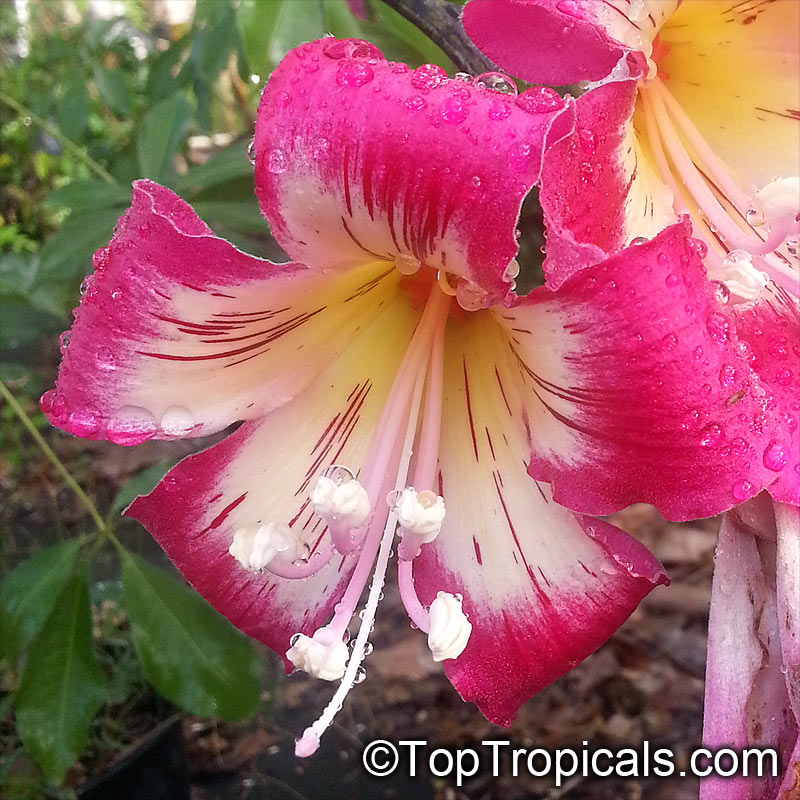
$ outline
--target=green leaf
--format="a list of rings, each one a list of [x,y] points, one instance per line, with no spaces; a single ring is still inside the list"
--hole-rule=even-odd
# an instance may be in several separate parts
[[[129,115],[131,111],[131,106],[129,90],[123,72],[119,69],[111,69],[100,66],[95,66],[93,73],[94,82],[101,97],[113,110],[123,115]]]
[[[193,116],[193,109],[188,99],[182,94],[177,94],[158,103],[150,109],[143,119],[137,142],[137,150],[141,174],[146,177],[163,182],[166,176],[171,173],[173,160],[179,149],[187,132]]]
[[[109,518],[115,516],[140,495],[148,494],[170,469],[174,462],[170,461],[162,461],[138,473],[124,486],[120,489],[115,498],[108,513]]]
[[[30,648],[14,703],[19,735],[27,751],[39,764],[46,776],[53,781],[59,781],[85,748],[93,717],[106,697],[106,679],[92,651],[91,616],[87,582],[84,569],[73,574],[57,597],[53,610],[40,633]]]
[[[176,191],[180,194],[202,191],[207,188],[239,178],[248,178],[252,181],[253,167],[247,156],[247,142],[239,142],[231,145],[213,156],[207,163],[193,167],[183,176],[178,179],[175,185]]]
[[[56,316],[36,307],[29,298],[18,295],[0,295],[0,349],[12,349],[57,331],[63,326],[63,322]]]
[[[255,234],[264,236],[269,233],[268,224],[259,210],[257,202],[248,200],[238,201],[205,201],[197,200],[193,204],[195,210],[200,217],[213,229],[220,224],[238,232]]]
[[[3,578],[0,588],[0,654],[8,658],[14,658],[29,644],[42,627],[53,609],[56,599],[70,576],[74,567],[79,548],[77,540],[69,540],[43,550],[23,562]]]
[[[288,51],[301,43],[322,35],[325,22],[322,3],[316,2],[303,3],[300,14],[296,0],[240,0],[237,12],[237,22],[241,34],[244,51],[252,72],[263,77],[267,76]]]
[[[76,73],[66,82],[62,96],[58,106],[58,126],[63,134],[69,139],[80,141],[85,130],[88,118],[88,97],[84,75]]]
[[[45,206],[53,208],[64,207],[77,211],[82,211],[90,209],[104,209],[110,206],[116,206],[122,209],[130,202],[131,192],[128,187],[115,185],[93,179],[86,179],[71,182],[49,194],[44,201]]]
[[[253,715],[259,703],[259,662],[251,643],[197,594],[133,554],[126,551],[122,557],[123,597],[130,622],[133,640],[145,675],[162,695],[191,713],[204,716],[217,716],[231,720]]]

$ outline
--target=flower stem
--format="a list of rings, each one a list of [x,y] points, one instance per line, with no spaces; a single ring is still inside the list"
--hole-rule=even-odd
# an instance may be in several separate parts
[[[484,56],[468,37],[461,23],[461,7],[442,0],[384,0],[385,3],[411,22],[439,46],[459,70],[475,75],[496,69],[495,65]]]
[[[111,535],[107,525],[94,504],[42,436],[27,413],[1,379],[0,381],[0,393],[28,431],[40,449],[66,483],[75,494],[93,521],[102,539]]]
[[[0,91],[0,101],[11,107],[21,115],[30,119],[43,129],[46,133],[58,141],[63,147],[74,155],[102,180],[110,185],[119,186],[119,182],[96,161],[62,133],[58,127],[48,122],[26,107],[4,93]]]

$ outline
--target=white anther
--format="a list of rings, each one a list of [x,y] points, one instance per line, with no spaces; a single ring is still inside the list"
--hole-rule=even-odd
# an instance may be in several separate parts
[[[315,512],[328,522],[335,521],[352,528],[358,528],[366,522],[370,514],[370,505],[368,496],[364,487],[356,479],[338,482],[322,474],[309,492],[309,496]]]
[[[756,269],[753,265],[751,255],[743,250],[732,250],[723,261],[721,278],[733,293],[745,301],[757,299],[766,285],[769,279],[767,274]]]
[[[440,532],[446,511],[443,498],[430,491],[417,492],[414,488],[410,487],[401,491],[395,502],[394,507],[399,523],[404,534],[408,533],[418,537],[420,544],[428,543],[434,540]]]
[[[464,650],[471,634],[472,626],[463,611],[461,598],[446,592],[440,591],[430,607],[430,625],[428,637],[428,645],[434,661],[438,662],[443,660],[457,658]]]
[[[262,570],[278,555],[285,553],[291,558],[297,558],[297,541],[287,525],[271,523],[240,528],[236,531],[228,552],[246,569],[257,571]]]
[[[800,212],[800,176],[776,178],[756,192],[757,204],[765,223],[772,228],[776,226],[789,228],[797,221],[797,217]]]
[[[319,629],[310,637],[304,634],[297,634],[293,637],[291,646],[285,655],[296,668],[306,672],[314,677],[329,681],[338,680],[343,676],[349,656],[349,649],[339,634],[326,626]]]

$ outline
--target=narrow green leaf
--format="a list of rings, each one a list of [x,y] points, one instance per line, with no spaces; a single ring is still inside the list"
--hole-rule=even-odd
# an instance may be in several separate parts
[[[163,182],[165,177],[172,171],[172,162],[180,147],[188,130],[193,114],[193,109],[188,99],[182,94],[177,94],[156,104],[144,117],[137,141],[137,153],[142,176]]]
[[[253,168],[247,157],[247,142],[237,142],[216,154],[205,164],[192,167],[185,176],[180,177],[175,184],[176,191],[180,194],[191,192],[198,192],[227,181],[245,177],[252,180]]]
[[[46,206],[54,208],[65,207],[75,211],[93,209],[103,209],[113,205],[123,209],[130,202],[131,192],[129,187],[119,186],[92,179],[86,179],[71,182],[62,187],[51,192],[43,201]]]
[[[86,747],[92,719],[106,697],[106,679],[95,658],[92,648],[91,619],[88,588],[85,572],[81,570],[72,575],[57,598],[52,612],[38,636],[30,648],[14,703],[19,735],[27,751],[39,764],[46,776],[58,782]]]
[[[54,333],[63,327],[63,322],[55,315],[36,307],[30,298],[20,295],[0,295],[0,350],[12,349],[36,340],[46,335]]]
[[[85,77],[79,73],[74,73],[65,84],[63,93],[58,105],[58,127],[67,138],[76,141],[80,141],[83,135],[88,118],[88,96]]]
[[[197,594],[133,554],[126,552],[122,557],[123,598],[131,625],[133,640],[145,675],[162,695],[191,713],[228,719],[237,719],[252,715],[259,704],[259,662],[251,643]]]
[[[196,200],[193,205],[198,215],[214,230],[216,224],[221,224],[238,232],[255,234],[265,236],[269,231],[268,224],[259,210],[257,202],[248,200],[236,201],[223,201],[221,202]]]
[[[108,513],[109,518],[115,516],[140,495],[149,493],[173,465],[173,461],[162,461],[137,473],[131,480],[120,489],[115,498]]]
[[[101,97],[114,111],[124,115],[130,114],[131,110],[130,94],[123,72],[119,69],[111,69],[100,66],[95,66],[93,73],[94,82]]]
[[[74,567],[79,548],[77,540],[69,540],[40,551],[20,564],[9,574],[5,576],[0,584],[0,654],[9,658],[15,657],[32,641],[51,613],[57,597],[66,583]]]

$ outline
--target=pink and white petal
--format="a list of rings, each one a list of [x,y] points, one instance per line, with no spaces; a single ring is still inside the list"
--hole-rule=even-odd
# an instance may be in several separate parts
[[[533,83],[567,84],[585,80],[598,80],[607,76],[624,53],[630,51],[650,57],[653,41],[664,22],[676,8],[681,0],[471,0],[464,8],[463,21],[466,32],[486,55],[502,68]]]
[[[258,422],[247,422],[221,443],[178,464],[149,495],[137,499],[125,513],[142,522],[193,586],[236,626],[284,656],[293,632],[311,633],[324,623],[342,592],[355,563],[355,556],[335,557],[315,575],[301,579],[280,578],[265,570],[261,575],[245,570],[228,551],[236,530],[259,523],[287,524],[310,549],[312,558],[326,536],[324,523],[315,515],[307,497],[310,483],[328,466],[342,463],[357,473],[361,467],[398,366],[412,334],[416,316],[404,302],[393,302],[305,391]]]
[[[786,686],[782,675],[774,576],[775,544],[769,541],[769,534],[758,536],[742,522],[736,510],[724,515],[717,549],[710,611],[703,738],[704,746],[713,749],[728,747],[737,749],[757,745],[777,748],[783,765],[797,737],[797,724],[787,703]],[[701,784],[700,800],[748,800],[775,797],[780,778],[737,777],[730,778],[707,777]]]
[[[439,590],[463,594],[463,607],[473,627],[466,649],[457,659],[443,661],[446,674],[465,700],[474,701],[490,721],[508,726],[522,703],[599,647],[622,623],[654,585],[667,582],[661,566],[641,545],[608,523],[573,514],[553,502],[548,485],[532,481],[526,473],[527,443],[523,404],[514,384],[502,384],[496,365],[508,355],[504,332],[492,315],[477,314],[448,323],[439,487],[447,505],[447,516],[436,542],[424,546],[414,565],[416,587],[423,603],[431,603]]]
[[[776,474],[763,465],[761,454],[783,428],[773,394],[748,363],[747,348],[738,341],[733,312],[719,303],[704,270],[688,220],[670,227],[650,242],[633,246],[605,262],[577,273],[554,293],[543,286],[499,316],[507,327],[516,376],[526,384],[531,446],[530,475],[551,484],[556,501],[580,513],[606,514],[636,502],[651,502],[669,519],[690,519],[711,516],[753,496],[772,482]]]
[[[800,727],[800,510],[796,507],[781,503],[775,503],[775,510],[777,537],[777,559],[776,574],[778,623],[782,657],[782,671],[785,675],[787,691],[796,721]]]
[[[548,286],[554,290],[569,276],[583,267],[602,261],[638,237],[651,238],[675,220],[672,194],[659,175],[646,141],[634,127],[633,117],[640,71],[636,64],[629,64],[625,76],[616,77],[581,95],[576,102],[576,130],[547,151],[544,162],[540,198],[547,230],[547,249],[544,267]]]
[[[775,0],[763,3],[733,3],[726,0],[704,0],[700,2],[684,2],[662,27],[660,37],[667,51],[659,66],[667,76],[666,84],[707,141],[715,155],[734,168],[744,181],[761,187],[776,177],[800,175],[800,107],[798,80],[800,72],[800,4],[794,0]]]
[[[255,135],[256,193],[276,239],[291,257],[324,269],[337,270],[378,257],[391,263],[399,253],[480,283],[495,300],[505,295],[508,287],[502,275],[517,251],[515,228],[523,199],[540,176],[543,148],[569,132],[573,122],[569,103],[551,90],[536,90],[517,99],[465,81],[450,79],[441,68],[429,64],[412,71],[405,65],[386,61],[374,46],[362,41],[327,38],[298,47],[283,60],[266,84],[259,109]]]
[[[777,477],[768,490],[776,500],[800,506],[800,306],[797,300],[782,289],[770,283],[758,301],[734,307],[738,337],[748,344],[747,351],[752,369],[772,392],[781,424],[780,430],[758,457]]]
[[[325,276],[298,264],[277,265],[246,255],[212,233],[186,203],[169,190],[146,180],[134,184],[132,206],[120,220],[110,245],[94,254],[95,272],[81,302],[63,355],[55,390],[45,393],[40,404],[51,422],[69,432],[92,439],[109,439],[120,444],[136,444],[147,439],[207,435],[239,420],[257,418],[295,395],[365,326],[396,291],[397,277],[386,266],[374,263],[338,276]]]

